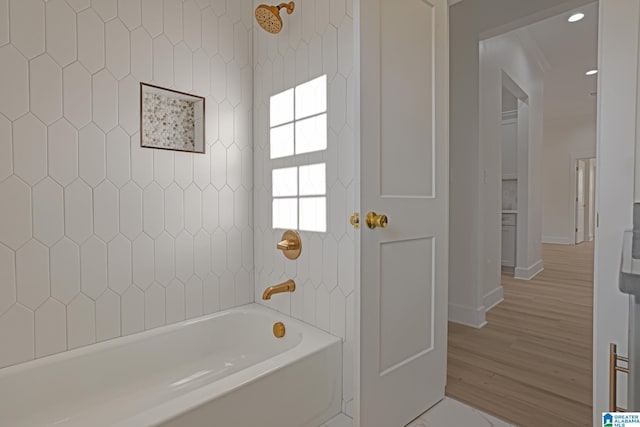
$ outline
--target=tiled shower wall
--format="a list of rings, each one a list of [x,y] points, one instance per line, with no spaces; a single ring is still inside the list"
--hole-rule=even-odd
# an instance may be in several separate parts
[[[47,0],[0,0],[0,259],[0,367],[21,362],[253,301],[252,156],[252,0]],[[139,148],[139,81],[206,96],[206,155]]]
[[[354,45],[352,0],[298,0],[293,15],[282,14],[284,26],[280,34],[272,35],[255,26],[254,43],[255,84],[254,89],[254,158],[255,254],[256,300],[266,305],[316,326],[344,339],[343,376],[344,412],[352,414],[353,384],[354,254],[354,231],[347,220],[354,209],[354,167],[353,163],[354,135],[353,101],[354,97],[353,50]],[[327,165],[327,233],[301,232],[303,247],[301,257],[295,261],[286,260],[275,247],[281,236],[283,230],[272,230],[271,195],[271,170],[275,167],[292,166],[291,159],[269,160],[269,99],[272,95],[324,74],[328,76],[328,149],[324,152],[305,155],[310,163],[325,161]],[[260,301],[264,287],[292,278],[298,285],[295,293],[275,295],[271,301]]]

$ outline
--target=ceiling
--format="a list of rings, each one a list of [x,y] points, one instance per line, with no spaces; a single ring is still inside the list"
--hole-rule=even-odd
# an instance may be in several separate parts
[[[572,117],[596,114],[596,97],[590,94],[597,91],[597,76],[585,76],[586,71],[597,68],[598,3],[595,2],[527,26],[514,31],[520,32],[535,43],[546,60],[548,67],[545,73],[544,84],[544,111],[545,119],[560,119],[564,117]],[[585,18],[575,23],[566,22],[568,17],[578,11],[585,14]]]

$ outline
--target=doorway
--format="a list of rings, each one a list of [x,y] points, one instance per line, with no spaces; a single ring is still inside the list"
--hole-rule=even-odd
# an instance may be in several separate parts
[[[595,158],[576,159],[575,166],[575,228],[575,244],[579,244],[592,241],[594,237],[595,225],[595,184],[596,162]]]

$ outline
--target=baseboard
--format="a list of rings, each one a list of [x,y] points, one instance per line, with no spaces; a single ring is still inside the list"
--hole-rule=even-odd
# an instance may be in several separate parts
[[[484,301],[485,313],[488,312],[504,300],[504,293],[503,288],[504,287],[500,286],[495,289],[484,296],[483,301]]]
[[[477,309],[472,307],[457,305],[459,304],[449,303],[448,308],[448,321],[476,328],[481,328],[486,325],[485,314],[485,308],[481,307]]]
[[[573,245],[575,242],[570,240],[565,237],[561,237],[543,236],[542,239],[542,243],[551,244]]]
[[[588,235],[588,241],[593,241],[594,239],[594,235]]]
[[[543,260],[539,260],[528,268],[522,268],[516,267],[514,276],[516,279],[527,280],[531,280],[537,275],[544,270]]]

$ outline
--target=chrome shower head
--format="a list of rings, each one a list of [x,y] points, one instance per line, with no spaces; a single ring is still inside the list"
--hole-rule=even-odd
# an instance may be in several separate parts
[[[277,6],[271,6],[263,4],[260,5],[256,8],[255,13],[256,19],[259,25],[266,31],[273,34],[277,34],[281,31],[283,24],[280,14],[280,9],[285,8],[288,14],[292,14],[296,4],[292,1],[288,3],[282,3]]]

